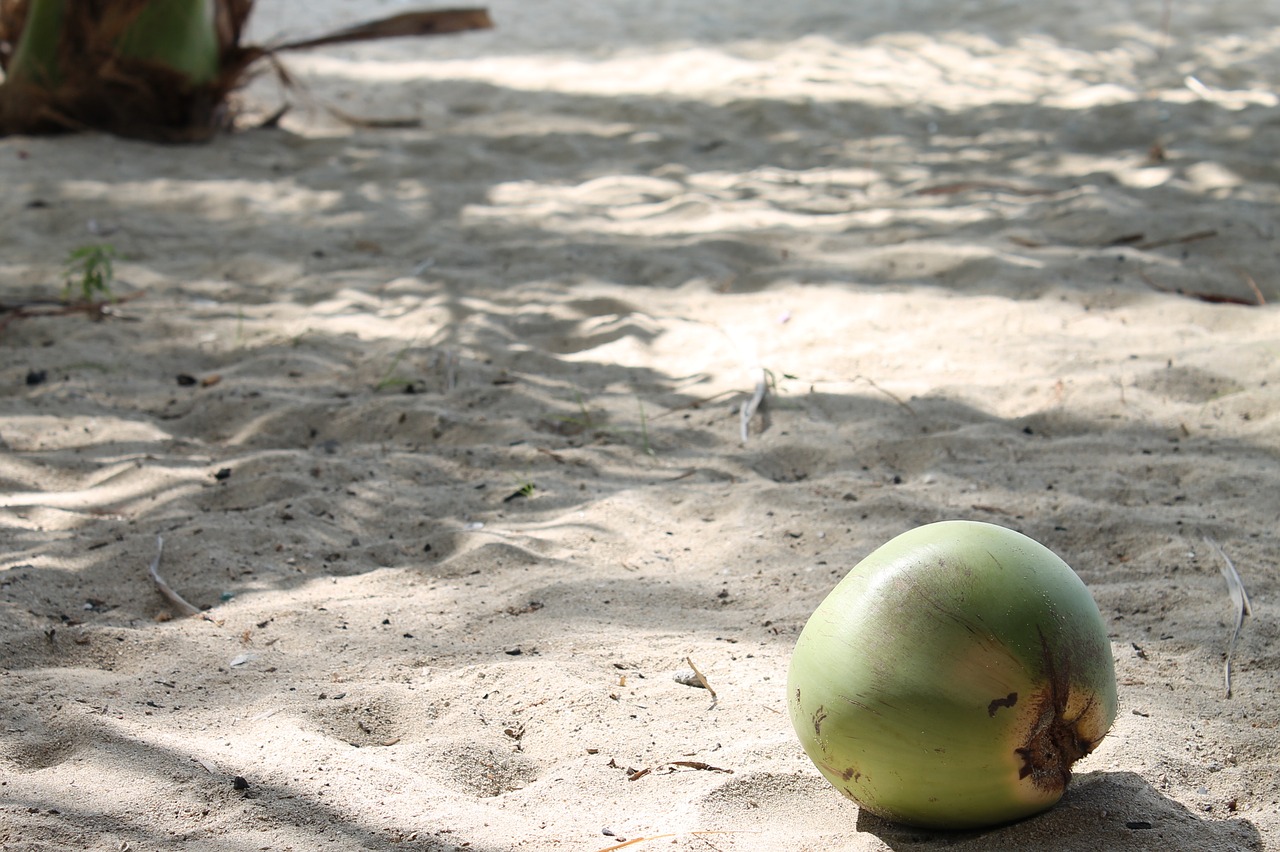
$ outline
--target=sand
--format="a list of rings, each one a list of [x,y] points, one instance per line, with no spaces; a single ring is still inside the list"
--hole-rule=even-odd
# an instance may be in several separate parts
[[[0,333],[0,844],[7,850],[607,850],[883,850],[887,849],[1262,850],[1280,842],[1277,520],[1280,516],[1280,322],[1275,250],[1280,179],[1280,8],[1239,0],[1117,4],[750,2],[492,1],[493,33],[322,50],[288,60],[304,91],[259,81],[245,95],[250,116],[294,102],[281,127],[177,149],[95,136],[0,139],[0,302],[57,297],[71,248],[106,241],[118,250],[115,293],[132,297],[99,323],[82,315],[14,321]],[[898,827],[861,812],[820,778],[793,735],[783,696],[790,650],[809,613],[860,558],[901,531],[947,517],[996,522],[1029,534],[1060,554],[1088,584],[1108,625],[1121,692],[1117,722],[1053,811],[991,832],[948,834]],[[304,33],[398,10],[403,3],[260,3],[254,34]],[[1222,671],[1236,612],[1222,575],[1225,553],[1252,596],[1226,698]],[[205,617],[181,617],[148,578],[151,565]],[[352,129],[322,107],[417,126]],[[742,408],[763,376],[769,392],[743,437]],[[692,660],[717,694],[676,681]]]

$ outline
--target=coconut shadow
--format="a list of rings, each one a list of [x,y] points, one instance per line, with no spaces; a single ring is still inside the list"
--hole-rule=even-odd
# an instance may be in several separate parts
[[[1206,797],[1205,816],[1198,815],[1176,800],[1164,794],[1135,772],[1087,772],[1075,776],[1062,800],[1050,810],[1018,822],[982,831],[949,832],[914,828],[893,823],[860,810],[856,830],[877,836],[890,850],[945,848],[959,852],[1005,849],[1053,849],[1059,852],[1120,852],[1157,849],[1211,849],[1217,852],[1261,852],[1264,848],[1262,836],[1253,823],[1229,810],[1230,805]]]

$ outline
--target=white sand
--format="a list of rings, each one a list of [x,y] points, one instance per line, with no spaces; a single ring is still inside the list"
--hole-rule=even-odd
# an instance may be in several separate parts
[[[314,100],[371,118],[420,118],[421,128],[352,131],[303,103],[278,131],[248,132],[189,149],[97,138],[0,139],[0,301],[55,295],[68,249],[106,239],[120,251],[118,292],[146,291],[101,324],[79,317],[16,321],[0,334],[0,714],[0,844],[7,850],[600,850],[633,840],[628,849],[1263,850],[1280,838],[1276,562],[1280,493],[1280,323],[1274,308],[1215,303],[1174,291],[1280,302],[1275,270],[1280,138],[1280,8],[1241,1],[1174,3],[1167,37],[1160,4],[747,2],[495,1],[493,33],[328,50],[288,60]],[[1013,827],[957,836],[898,828],[860,814],[817,775],[791,733],[783,692],[789,651],[804,620],[841,575],[878,544],[915,525],[953,516],[995,521],[1029,533],[1062,555],[1089,584],[1109,625],[1122,689],[1120,718],[1057,809]],[[307,32],[403,8],[404,3],[261,4],[254,33]],[[1235,656],[1235,697],[1224,699],[1221,674],[1233,611],[1208,534],[1235,560],[1254,604]],[[163,535],[162,576],[215,620],[175,619],[146,574]],[[777,385],[744,445],[737,414],[762,367]],[[691,657],[720,699],[673,680]],[[247,94],[259,114],[273,109],[279,92],[265,79]]]

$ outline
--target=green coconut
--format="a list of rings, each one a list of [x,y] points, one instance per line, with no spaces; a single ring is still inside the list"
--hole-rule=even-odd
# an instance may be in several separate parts
[[[950,521],[922,526],[894,538],[859,563],[816,609],[801,633],[792,658],[787,687],[791,720],[807,755],[834,786],[866,810],[891,821],[931,828],[974,829],[1022,819],[1053,806],[1067,789],[1073,763],[1096,748],[1113,723],[1117,709],[1115,674],[1106,627],[1089,590],[1067,564],[1038,542],[1006,528],[978,522]]]

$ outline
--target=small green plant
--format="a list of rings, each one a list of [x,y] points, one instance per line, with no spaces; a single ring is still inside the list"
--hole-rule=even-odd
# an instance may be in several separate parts
[[[648,424],[649,420],[642,400],[637,394],[636,398],[639,415],[639,430],[638,437],[634,431],[610,425],[606,422],[605,415],[593,415],[580,392],[575,390],[575,400],[581,416],[559,416],[553,419],[564,427],[556,430],[565,435],[574,435],[584,432],[591,432],[599,436],[609,435],[626,438],[639,437],[642,451],[647,455],[656,456],[656,451],[651,442]]]
[[[416,342],[415,338],[398,351],[394,356],[390,364],[382,377],[375,385],[375,391],[381,391],[393,387],[403,388],[412,386],[412,380],[403,378],[395,375],[397,369],[401,362],[411,350]]]
[[[72,301],[73,292],[78,288],[80,301],[91,302],[99,294],[106,298],[111,297],[111,286],[114,280],[114,259],[117,253],[111,244],[88,244],[72,250],[68,255],[66,261],[66,281],[64,291],[64,300]]]
[[[501,501],[505,504],[520,499],[532,499],[536,492],[537,486],[526,471],[523,478],[516,478],[516,490],[505,496]]]
[[[556,431],[563,435],[575,435],[585,432],[598,432],[611,431],[605,423],[592,415],[579,391],[575,390],[574,395],[581,416],[558,415],[551,419],[557,424]]]
[[[525,478],[520,481],[517,492],[527,499],[531,499],[534,495],[536,490],[536,485],[526,474]]]
[[[637,395],[637,401],[639,408],[639,416],[643,449],[644,453],[655,457],[656,453],[651,444],[648,429],[648,422],[642,400]]]
[[[593,417],[588,408],[580,392],[575,390],[575,400],[581,413],[581,417],[565,417],[559,418],[565,423],[580,427],[582,430],[589,431],[599,430],[604,428],[604,424]]]

